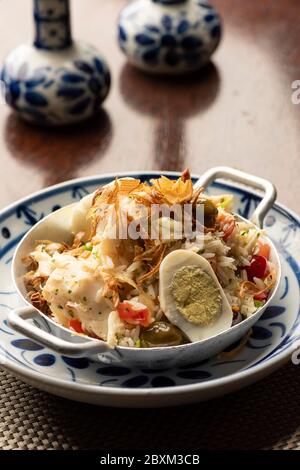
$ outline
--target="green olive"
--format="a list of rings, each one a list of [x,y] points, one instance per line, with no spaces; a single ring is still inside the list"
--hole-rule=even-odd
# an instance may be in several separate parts
[[[174,346],[186,343],[187,342],[183,334],[180,329],[173,325],[166,322],[161,321],[152,323],[149,327],[142,330],[140,335],[141,343],[141,348],[159,347]]]
[[[206,200],[204,203],[204,223],[205,227],[211,228],[215,226],[216,220],[216,218],[218,214],[218,210],[214,204],[210,200]]]

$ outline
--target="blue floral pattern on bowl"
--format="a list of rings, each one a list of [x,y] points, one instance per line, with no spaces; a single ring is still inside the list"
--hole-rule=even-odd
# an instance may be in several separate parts
[[[208,63],[211,56],[219,44],[221,36],[221,21],[217,11],[209,4],[200,0],[177,1],[173,3],[167,1],[164,3],[160,0],[141,0],[125,8],[120,16],[119,25],[119,45],[131,63],[145,70],[158,73],[182,73],[199,69]]]
[[[204,361],[177,368],[162,370],[137,369],[121,364],[115,366],[93,362],[87,358],[74,359],[59,355],[23,337],[8,327],[6,317],[9,310],[23,304],[13,288],[10,276],[10,267],[14,250],[17,244],[26,232],[43,217],[57,208],[75,201],[110,181],[112,177],[87,178],[48,189],[35,196],[30,197],[0,213],[0,278],[1,282],[0,295],[0,359],[4,366],[13,371],[21,368],[23,376],[35,375],[35,384],[42,387],[42,383],[59,378],[60,386],[53,392],[64,395],[66,384],[75,392],[79,389],[87,394],[83,400],[100,403],[106,402],[102,395],[113,388],[119,401],[116,405],[122,406],[123,402],[120,397],[124,398],[122,390],[167,389],[172,393],[173,388],[193,386],[196,391],[195,399],[201,399],[201,392],[204,386],[217,384],[221,380],[236,380],[246,372],[255,374],[262,367],[267,370],[271,361],[279,365],[293,350],[300,337],[300,252],[299,248],[300,230],[300,222],[298,218],[278,204],[270,212],[266,220],[266,227],[270,236],[279,250],[282,262],[282,281],[277,295],[274,301],[254,327],[245,347],[233,356],[224,354]],[[215,183],[208,191],[212,193],[233,193],[235,197],[236,211],[247,216],[253,211],[260,199],[257,195],[236,186]],[[42,317],[36,321],[40,328],[51,330],[51,325]],[[154,173],[131,175],[144,180],[154,177]],[[98,397],[90,398],[92,392]],[[140,406],[144,406],[141,397]]]

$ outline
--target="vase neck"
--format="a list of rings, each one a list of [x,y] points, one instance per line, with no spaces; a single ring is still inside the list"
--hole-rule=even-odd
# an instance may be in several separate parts
[[[185,3],[189,1],[190,0],[152,0],[153,3],[160,4],[166,6],[171,6]]]
[[[34,44],[38,49],[53,50],[60,50],[65,49],[71,46],[72,42],[70,15],[69,0],[34,0],[35,39]]]

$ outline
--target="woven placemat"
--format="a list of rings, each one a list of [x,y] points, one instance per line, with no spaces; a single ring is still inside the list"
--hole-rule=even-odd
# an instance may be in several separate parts
[[[176,450],[227,449],[300,449],[300,374],[296,366],[288,365],[264,380],[241,391],[209,402],[174,408],[154,410],[138,410],[103,408],[70,401],[41,392],[19,381],[5,371],[0,370],[0,449],[47,450],[57,449],[62,450],[101,449],[105,450],[128,449]]]

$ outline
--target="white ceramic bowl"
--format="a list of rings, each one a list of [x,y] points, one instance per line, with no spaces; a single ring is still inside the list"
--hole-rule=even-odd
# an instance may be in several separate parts
[[[103,341],[90,338],[84,338],[59,325],[32,306],[26,298],[26,290],[22,279],[25,273],[25,269],[22,258],[30,253],[37,239],[51,239],[55,241],[68,241],[71,232],[66,231],[66,224],[59,224],[60,217],[64,220],[69,208],[64,208],[42,220],[31,229],[20,242],[14,256],[12,266],[12,274],[15,285],[19,294],[29,306],[11,311],[8,317],[10,326],[27,337],[61,354],[71,357],[90,357],[94,360],[110,363],[120,362],[134,366],[152,368],[162,368],[183,365],[203,360],[216,354],[244,336],[251,327],[257,322],[271,302],[279,286],[281,275],[281,269],[279,257],[276,249],[271,240],[267,240],[271,247],[271,260],[277,268],[277,279],[266,303],[255,312],[252,316],[222,333],[202,341],[171,347],[149,348],[142,349],[121,347],[111,348]],[[196,186],[207,186],[218,178],[225,178],[245,184],[264,191],[264,196],[249,220],[262,228],[264,218],[269,209],[273,206],[276,196],[276,191],[274,187],[269,181],[226,167],[217,167],[208,171],[197,181]],[[43,315],[51,325],[51,332],[46,332],[26,320],[37,315]],[[56,220],[55,229],[52,223],[54,216]],[[245,220],[241,216],[235,215],[238,219]]]

